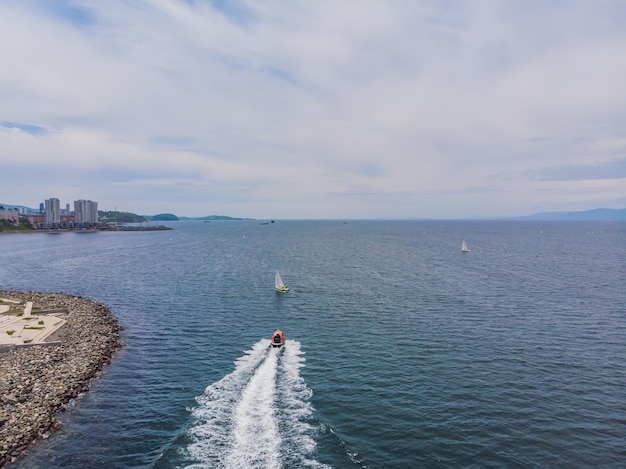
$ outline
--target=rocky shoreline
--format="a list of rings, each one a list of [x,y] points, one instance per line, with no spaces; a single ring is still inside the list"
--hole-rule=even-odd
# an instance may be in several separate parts
[[[50,432],[60,425],[56,417],[57,412],[64,409],[70,401],[88,389],[90,383],[123,345],[120,337],[121,327],[109,309],[103,305],[82,297],[64,294],[23,291],[0,291],[0,297],[32,302],[43,309],[67,309],[66,323],[55,335],[54,340],[61,341],[61,346],[36,346],[16,349],[0,353],[0,469],[26,453],[37,440],[48,438]]]

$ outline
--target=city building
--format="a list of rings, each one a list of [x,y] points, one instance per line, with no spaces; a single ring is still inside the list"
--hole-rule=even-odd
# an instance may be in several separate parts
[[[45,200],[45,208],[46,224],[52,225],[57,224],[61,222],[60,214],[60,202],[58,198],[51,198]]]
[[[27,221],[32,225],[40,227],[45,224],[45,215],[43,214],[27,214],[26,217]]]
[[[2,205],[0,205],[0,219],[4,220],[8,220],[17,221],[19,218],[19,210],[16,208],[12,208]]]
[[[97,202],[82,199],[80,200],[74,201],[74,222],[78,224],[93,224],[98,222],[98,206]]]

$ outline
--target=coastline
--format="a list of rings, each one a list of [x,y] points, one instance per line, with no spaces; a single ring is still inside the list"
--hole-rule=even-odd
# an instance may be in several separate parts
[[[7,234],[33,234],[37,233],[42,234],[81,233],[117,232],[156,231],[162,231],[173,230],[173,228],[162,225],[154,226],[132,226],[122,225],[124,226],[110,227],[99,229],[40,229],[18,230],[0,230],[0,235]]]
[[[120,335],[122,328],[108,308],[89,299],[69,294],[0,290],[0,297],[23,301],[32,301],[38,306],[51,309],[67,309],[66,324],[48,340],[60,341],[60,345],[26,347],[0,352],[0,469],[25,454],[39,440],[48,438],[51,431],[60,426],[55,414],[65,409],[70,401],[88,390],[90,384],[123,345]]]

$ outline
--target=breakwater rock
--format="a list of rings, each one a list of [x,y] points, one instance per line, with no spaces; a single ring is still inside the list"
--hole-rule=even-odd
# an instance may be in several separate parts
[[[122,329],[108,308],[88,299],[72,295],[53,293],[0,291],[0,298],[8,298],[25,302],[30,301],[43,309],[66,309],[66,324],[54,334],[53,341],[59,341],[61,345],[18,348],[0,353],[0,468],[20,457],[38,440],[48,438],[50,432],[60,425],[55,415],[67,406],[69,402],[87,390],[91,382],[122,346],[120,334]]]

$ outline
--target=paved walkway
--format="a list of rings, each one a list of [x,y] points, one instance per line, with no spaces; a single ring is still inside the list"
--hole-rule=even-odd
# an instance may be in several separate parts
[[[44,311],[33,313],[33,302],[27,302],[23,307],[20,302],[2,298],[0,301],[0,347],[4,348],[9,347],[16,347],[38,345],[51,345],[52,343],[46,342],[46,338],[63,326],[67,321],[62,317],[63,313],[54,312],[48,313]]]

